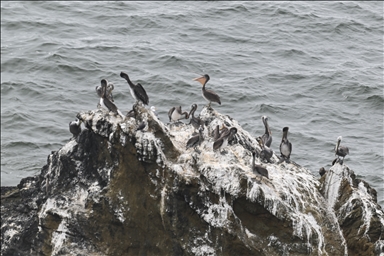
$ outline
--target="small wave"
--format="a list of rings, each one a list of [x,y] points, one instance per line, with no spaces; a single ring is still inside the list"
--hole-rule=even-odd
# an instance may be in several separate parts
[[[275,113],[285,110],[287,110],[283,107],[271,104],[261,103],[263,104],[258,105],[258,110],[263,113]]]
[[[297,49],[291,48],[293,49],[289,49],[279,50],[275,53],[278,54],[279,54],[285,57],[290,57],[288,58],[294,57],[298,57],[302,58],[304,56],[308,55],[305,51]]]
[[[2,125],[7,126],[9,122],[10,128],[13,124],[32,123],[33,121],[33,119],[30,114],[25,113],[21,112],[7,111],[3,112],[2,113]]]
[[[384,108],[384,97],[381,95],[373,95],[366,98],[366,99],[373,107],[377,107],[377,109],[379,109],[383,110]]]
[[[362,32],[366,30],[368,33],[370,29],[371,28],[369,28],[363,24],[358,22],[354,20],[351,20],[347,21],[341,22],[334,27],[334,32],[339,33],[337,34],[351,33]]]
[[[41,147],[35,143],[24,141],[15,141],[11,142],[2,144],[2,149],[4,146],[4,150],[8,150],[11,149],[13,150],[18,149],[29,150],[39,149]]]

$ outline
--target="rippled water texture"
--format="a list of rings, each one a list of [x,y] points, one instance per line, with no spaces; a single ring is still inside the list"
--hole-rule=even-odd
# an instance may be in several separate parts
[[[95,109],[98,102],[95,87],[103,77],[113,83],[115,103],[124,113],[130,109],[133,103],[127,83],[118,75],[122,71],[127,72],[135,83],[140,82],[148,93],[151,105],[156,106],[161,120],[167,122],[167,111],[173,106],[179,105],[188,110],[193,103],[198,103],[198,113],[206,102],[201,95],[201,85],[192,79],[207,72],[211,78],[207,85],[221,96],[222,105],[213,104],[215,109],[234,118],[255,137],[264,133],[261,116],[267,114],[273,135],[272,149],[278,153],[283,126],[289,126],[289,138],[293,145],[292,160],[308,168],[318,177],[318,168],[325,166],[327,170],[334,158],[333,148],[339,135],[343,136],[342,144],[348,146],[351,152],[344,161],[360,177],[366,180],[377,190],[380,204],[384,206],[383,167],[383,2],[80,2],[7,2],[1,1],[1,185],[16,185],[21,178],[38,173],[52,150],[57,150],[71,138],[67,124],[76,118],[78,111]]]

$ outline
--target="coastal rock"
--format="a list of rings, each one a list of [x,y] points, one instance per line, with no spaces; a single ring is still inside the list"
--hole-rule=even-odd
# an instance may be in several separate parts
[[[384,225],[384,214],[377,202],[377,194],[375,190],[369,186],[369,184],[362,180],[357,178],[353,171],[346,166],[337,162],[325,174],[321,179],[321,185],[320,190],[326,199],[329,205],[334,211],[338,219],[338,222],[346,239],[349,255],[381,255],[384,251],[384,243],[383,239]]]
[[[264,163],[257,157],[257,164],[263,165],[269,171],[269,180],[252,172],[252,150],[261,151],[255,139],[233,119],[205,106],[199,116],[205,122],[204,141],[200,146],[186,150],[186,143],[195,131],[193,126],[182,123],[163,124],[153,113],[140,105],[135,105],[135,118],[122,118],[100,109],[80,113],[76,116],[88,127],[57,151],[51,152],[40,174],[23,179],[16,188],[2,188],[1,213],[2,255],[380,255],[383,251],[382,235],[384,223],[382,210],[376,202],[376,192],[365,182],[354,177],[348,167],[337,163],[319,180],[306,169],[292,161],[288,162],[282,161],[274,154],[270,163]],[[213,139],[211,135],[215,127],[222,124],[237,128],[237,133],[224,150],[213,151]],[[148,124],[143,130],[136,131],[136,127],[144,121]]]

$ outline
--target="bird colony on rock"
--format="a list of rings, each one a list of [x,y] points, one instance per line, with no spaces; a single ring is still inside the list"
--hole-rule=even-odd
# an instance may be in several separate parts
[[[127,81],[131,95],[135,101],[132,110],[128,111],[124,116],[115,104],[112,93],[114,86],[105,79],[101,79],[101,85],[96,87],[96,92],[99,98],[98,108],[102,108],[116,115],[120,115],[124,122],[127,118],[136,118],[134,107],[137,104],[149,105],[149,98],[144,88],[140,83],[134,84],[126,73],[122,72],[119,75]],[[186,146],[186,150],[193,148],[198,152],[198,147],[204,139],[203,131],[207,121],[205,121],[194,115],[197,108],[197,104],[193,104],[189,113],[185,111],[183,113],[181,106],[172,107],[168,112],[169,125],[176,124],[183,119],[190,119],[188,125],[192,125],[199,132],[193,134],[188,140]],[[261,150],[260,152],[252,151],[252,169],[257,174],[268,179],[268,171],[260,165],[255,164],[255,157],[259,157],[264,161],[269,162],[274,153],[271,148],[272,138],[272,133],[269,126],[267,116],[262,116],[261,118],[265,128],[265,134],[256,138]],[[228,143],[232,141],[236,135],[237,131],[236,127],[226,127],[223,123],[222,127],[217,126],[212,135],[214,141],[213,146],[213,150],[222,153]],[[206,74],[198,78],[192,80],[202,83],[202,95],[208,102],[207,108],[211,108],[211,102],[221,104],[221,100],[218,94],[211,90],[206,89],[205,86],[210,79],[209,75]],[[280,161],[285,161],[289,162],[292,151],[292,145],[288,138],[288,133],[289,127],[284,127],[282,130],[283,133],[280,145]],[[338,161],[344,161],[345,156],[350,153],[348,147],[339,145],[343,137],[339,136],[334,150],[337,157],[333,162],[332,165]],[[69,129],[75,138],[81,133],[81,121],[78,120],[69,122]],[[137,126],[136,131],[144,130],[147,124],[142,122]],[[151,106],[151,111],[158,117],[155,107]],[[327,171],[322,167],[319,172],[321,176]],[[340,160],[339,156],[344,158]]]

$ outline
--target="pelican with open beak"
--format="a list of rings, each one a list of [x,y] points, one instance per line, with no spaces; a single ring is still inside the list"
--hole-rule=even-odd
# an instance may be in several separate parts
[[[202,90],[202,94],[205,99],[209,102],[208,106],[210,107],[211,102],[215,102],[221,105],[220,97],[213,91],[211,90],[207,90],[205,87],[206,84],[210,79],[209,75],[206,74],[202,76],[194,79],[192,79],[199,82],[203,85]]]

